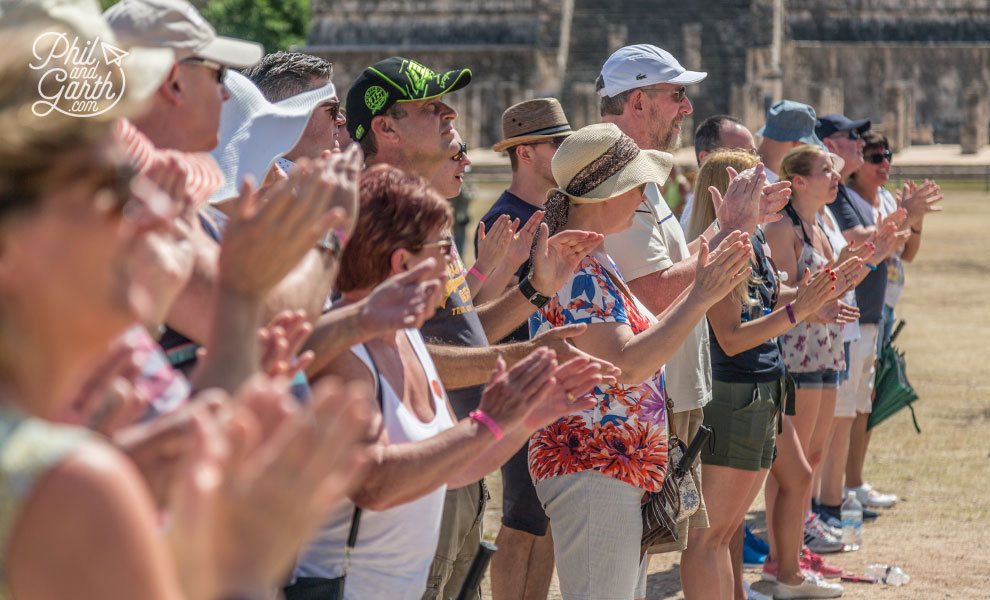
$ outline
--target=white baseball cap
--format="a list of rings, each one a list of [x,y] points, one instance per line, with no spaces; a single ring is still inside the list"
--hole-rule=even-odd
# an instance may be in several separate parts
[[[120,41],[133,47],[142,46],[172,48],[177,62],[193,57],[210,60],[233,68],[242,69],[252,66],[259,62],[264,54],[264,47],[256,42],[216,35],[215,29],[206,21],[195,7],[185,0],[122,0],[108,9],[103,15]]]
[[[612,54],[602,67],[601,75],[604,86],[598,91],[601,96],[614,97],[628,90],[660,83],[669,83],[687,85],[699,83],[707,77],[707,73],[686,70],[669,52],[650,44],[638,44],[621,48]]]

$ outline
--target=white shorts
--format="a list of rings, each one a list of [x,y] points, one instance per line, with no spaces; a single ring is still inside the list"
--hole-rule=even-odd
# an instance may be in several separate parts
[[[871,413],[872,408],[872,394],[875,375],[875,365],[877,350],[878,324],[860,324],[860,337],[850,343],[847,360],[849,361],[849,379],[840,383],[838,390],[834,417],[854,418],[858,413],[863,414]]]
[[[641,501],[643,490],[596,471],[588,470],[543,480],[536,483],[537,494],[550,520],[557,571],[563,600],[632,600],[646,597],[647,554],[640,560],[640,542],[642,535]]]

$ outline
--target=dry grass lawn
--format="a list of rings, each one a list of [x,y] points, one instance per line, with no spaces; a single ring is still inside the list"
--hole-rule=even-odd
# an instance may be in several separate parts
[[[908,323],[896,345],[906,352],[909,377],[921,397],[915,406],[922,435],[916,434],[907,411],[902,411],[874,430],[867,467],[867,478],[878,489],[897,493],[902,501],[864,529],[865,545],[861,551],[828,556],[830,561],[859,574],[873,562],[899,565],[913,578],[909,585],[900,588],[862,584],[846,584],[844,598],[917,599],[990,599],[990,355],[986,349],[990,331],[990,193],[960,190],[946,192],[945,212],[926,221],[922,250],[914,263],[907,266],[907,283],[896,312]],[[678,576],[679,555],[658,555],[651,562],[648,599],[682,599]],[[485,526],[486,539],[494,539],[500,521],[500,487],[497,473],[490,478],[493,491]],[[749,513],[757,532],[765,531],[762,495]],[[472,211],[478,217],[494,199],[491,186],[483,189]],[[744,575],[749,582],[759,582],[759,571],[749,570]],[[771,593],[769,584],[757,583],[755,589]],[[560,598],[555,582],[549,598]]]

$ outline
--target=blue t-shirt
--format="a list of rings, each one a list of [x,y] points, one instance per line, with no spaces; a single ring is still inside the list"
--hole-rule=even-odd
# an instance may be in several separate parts
[[[878,264],[876,269],[871,271],[855,289],[856,300],[860,313],[859,323],[876,324],[881,320],[887,284],[887,260]],[[840,184],[836,199],[828,205],[842,231],[858,226],[870,227],[875,225],[870,216],[865,214],[849,194],[844,185]]]
[[[486,231],[491,231],[492,227],[501,215],[506,214],[512,219],[519,219],[521,228],[539,208],[525,201],[506,190],[491,207],[481,220],[485,225]],[[525,323],[505,337],[500,343],[516,341],[525,341],[529,339],[529,326]],[[520,266],[515,275],[521,280],[528,274],[532,262],[528,260]],[[475,255],[477,255],[477,229],[474,238]]]
[[[719,381],[730,383],[758,383],[778,380],[786,374],[786,368],[775,337],[754,347],[730,357],[722,349],[714,332],[709,324],[710,343],[713,379]],[[753,273],[760,278],[759,283],[749,283],[748,294],[759,302],[754,306],[742,306],[741,322],[757,319],[770,313],[776,305],[778,283],[775,271],[765,253],[764,248],[765,239],[759,228],[751,240],[757,260],[753,267]]]

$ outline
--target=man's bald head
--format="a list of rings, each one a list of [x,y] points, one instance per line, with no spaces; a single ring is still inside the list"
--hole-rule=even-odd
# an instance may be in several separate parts
[[[728,115],[717,115],[705,119],[696,129],[694,141],[696,157],[700,167],[706,155],[714,150],[720,148],[756,150],[755,140],[752,134],[739,119]]]

